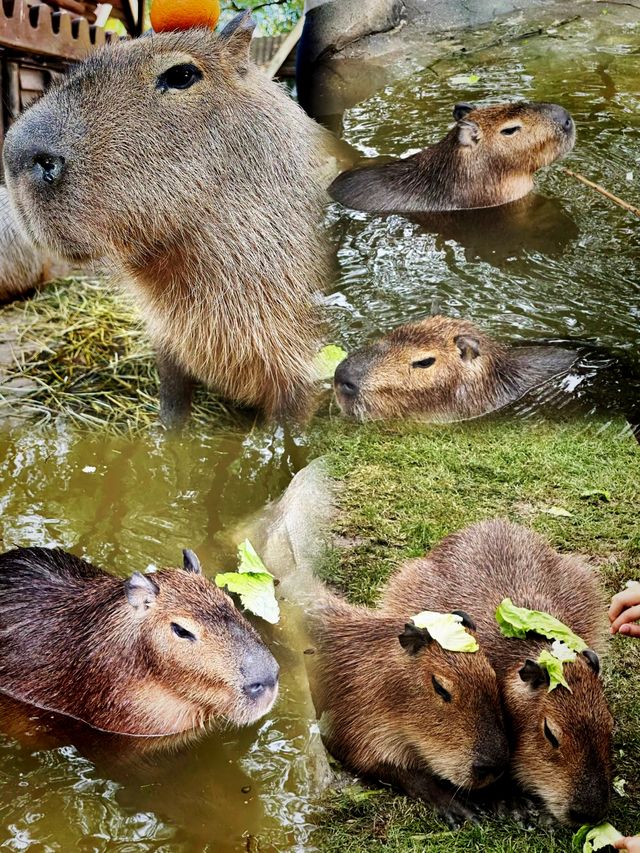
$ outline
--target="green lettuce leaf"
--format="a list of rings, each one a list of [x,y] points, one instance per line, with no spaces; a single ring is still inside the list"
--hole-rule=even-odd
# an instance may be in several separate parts
[[[479,645],[473,636],[469,634],[462,624],[462,617],[458,614],[424,611],[412,617],[412,622],[416,627],[427,629],[432,638],[447,650],[457,652],[466,652],[470,653],[478,651]]]
[[[237,572],[221,573],[215,576],[215,582],[218,587],[223,588],[239,596],[243,607],[273,625],[279,621],[279,607],[275,595],[274,577],[267,568],[247,538],[238,548],[239,567]]]
[[[563,662],[556,657],[548,650],[543,650],[537,660],[538,664],[548,672],[550,678],[549,693],[560,685],[572,692],[563,674]]]
[[[574,836],[574,841],[583,842],[582,853],[592,853],[610,845],[624,836],[609,823],[604,823],[598,826],[590,828],[584,825]]]
[[[323,380],[332,380],[337,367],[348,355],[345,350],[335,345],[327,345],[321,349],[315,358],[314,363],[314,369],[318,379]]]
[[[575,652],[582,652],[588,648],[586,643],[570,629],[556,618],[546,613],[515,606],[510,598],[505,598],[498,607],[496,611],[496,619],[503,635],[512,638],[524,639],[529,632],[536,633],[553,640],[559,640]]]

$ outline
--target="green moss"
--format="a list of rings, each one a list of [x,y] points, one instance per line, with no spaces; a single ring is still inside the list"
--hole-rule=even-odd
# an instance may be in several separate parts
[[[355,602],[373,604],[391,571],[406,558],[423,554],[448,533],[486,517],[504,516],[539,531],[560,551],[582,552],[593,560],[609,593],[619,590],[630,577],[640,579],[640,530],[636,500],[640,483],[640,451],[634,439],[623,435],[623,424],[479,421],[472,424],[447,426],[401,425],[356,425],[337,419],[319,426],[314,436],[315,449],[325,454],[331,474],[343,482],[339,494],[340,510],[335,531],[342,546],[330,552],[323,568],[324,578]],[[454,834],[426,807],[384,789],[369,797],[367,788],[331,793],[316,841],[323,851],[490,851],[567,851],[572,835],[563,830],[538,827],[526,830],[516,823],[486,819],[479,828],[466,826]],[[640,642],[618,637],[613,643],[605,674],[607,691],[616,722],[616,774],[627,780],[627,797],[615,795],[611,821],[625,832],[640,831]],[[570,516],[548,514],[553,507],[567,511]]]

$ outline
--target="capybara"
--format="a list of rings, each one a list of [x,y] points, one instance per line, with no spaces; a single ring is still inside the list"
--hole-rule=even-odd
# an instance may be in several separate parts
[[[376,342],[352,353],[338,365],[334,378],[334,388],[338,402],[344,413],[362,420],[412,417],[434,422],[456,421],[476,417],[499,409],[517,400],[533,388],[568,371],[578,358],[577,351],[557,346],[508,346],[495,342],[469,321],[433,315],[421,321],[396,328]]]
[[[476,524],[445,538],[426,558],[409,561],[393,576],[384,593],[382,609],[389,617],[406,618],[422,608],[445,610],[452,607],[469,609],[477,626],[477,638],[498,676],[512,748],[511,770],[514,778],[524,790],[537,796],[558,820],[567,824],[598,824],[608,810],[612,777],[612,718],[604,695],[597,655],[591,649],[563,668],[570,690],[559,686],[549,692],[549,677],[537,662],[541,651],[550,647],[550,641],[533,634],[522,640],[503,637],[496,619],[496,608],[508,596],[516,606],[546,612],[559,619],[594,649],[602,649],[606,632],[604,599],[594,573],[576,556],[557,554],[538,534],[504,520],[491,520]]]
[[[484,787],[500,776],[508,764],[508,750],[496,676],[482,649],[472,653],[446,651],[424,630],[417,630],[408,622],[422,607],[398,617],[362,607],[352,606],[336,597],[323,595],[322,600],[310,609],[309,628],[316,650],[312,667],[314,701],[322,723],[324,740],[330,752],[351,770],[363,776],[389,783],[411,795],[433,803],[452,823],[469,818],[472,812],[455,796],[458,791]],[[473,625],[465,613],[466,624]]]
[[[26,296],[56,274],[67,272],[61,265],[57,266],[44,250],[33,245],[21,231],[9,202],[6,188],[0,185],[0,303]]]
[[[498,206],[523,197],[533,188],[533,175],[539,168],[549,165],[570,151],[575,143],[575,125],[569,113],[559,105],[542,103],[508,103],[484,107],[458,103],[453,112],[455,125],[439,142],[409,157],[386,163],[357,167],[338,176],[329,188],[330,195],[345,206],[369,212],[440,211]]]
[[[193,552],[185,551],[184,570],[163,569],[152,574],[134,573],[126,579],[118,578],[60,549],[33,548],[12,549],[0,557],[0,690],[13,697],[45,709],[67,714],[105,731],[142,736],[160,736],[202,727],[218,720],[240,725],[250,724],[269,711],[278,693],[278,665],[256,632],[234,606],[231,599],[205,577]]]
[[[15,206],[33,241],[74,260],[106,258],[137,299],[158,352],[162,417],[167,424],[179,424],[189,413],[193,380],[201,381],[232,401],[261,409],[268,417],[303,412],[314,379],[313,358],[319,346],[319,293],[326,279],[328,250],[320,223],[326,196],[321,169],[325,132],[308,117],[279,85],[267,79],[248,58],[253,25],[248,14],[240,14],[217,35],[206,29],[161,33],[111,45],[93,54],[20,116],[7,135],[4,147],[5,178]]]

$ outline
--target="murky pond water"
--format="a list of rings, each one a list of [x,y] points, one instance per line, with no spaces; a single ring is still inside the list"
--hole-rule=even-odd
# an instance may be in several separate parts
[[[217,732],[192,742],[133,745],[126,739],[108,739],[9,702],[0,705],[0,849],[10,850],[163,851],[308,850],[313,809],[314,767],[305,757],[311,737],[308,699],[296,657],[297,637],[259,627],[283,665],[281,700],[266,720],[246,730]],[[332,205],[329,216],[338,247],[341,275],[330,301],[338,336],[349,349],[396,324],[428,313],[435,299],[441,312],[468,317],[501,338],[587,340],[638,360],[640,336],[640,289],[637,272],[640,243],[639,221],[552,167],[538,178],[538,196],[514,207],[431,222],[353,213]],[[182,546],[195,549],[209,574],[234,568],[233,530],[242,519],[279,494],[306,458],[305,441],[278,430],[212,434],[196,431],[179,439],[156,433],[133,439],[82,434],[61,423],[42,432],[20,427],[0,434],[0,496],[2,545],[60,545],[122,575],[152,565],[177,565]],[[640,27],[627,11],[608,7],[591,22],[575,21],[547,35],[439,62],[433,70],[419,70],[353,109],[344,117],[346,139],[367,155],[397,155],[436,140],[448,125],[452,104],[461,101],[492,102],[507,97],[561,102],[575,115],[579,144],[566,163],[634,204],[639,204]]]

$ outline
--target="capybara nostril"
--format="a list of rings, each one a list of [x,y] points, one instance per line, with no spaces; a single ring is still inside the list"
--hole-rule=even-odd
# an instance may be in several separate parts
[[[480,783],[494,780],[501,776],[505,769],[506,763],[490,757],[477,759],[472,765],[472,771],[475,779]]]
[[[32,168],[36,178],[50,185],[56,184],[63,175],[65,164],[65,159],[63,156],[44,151],[35,154],[32,159]]]
[[[256,699],[260,697],[269,689],[274,689],[276,681],[270,678],[269,679],[252,683],[244,687],[244,691],[250,699]]]
[[[568,813],[569,820],[573,825],[580,826],[587,824],[592,825],[597,825],[606,817],[606,810],[580,809],[570,809]]]
[[[351,369],[347,359],[343,360],[336,369],[334,376],[334,385],[337,391],[348,397],[356,397],[359,391],[359,386],[356,377]]]

